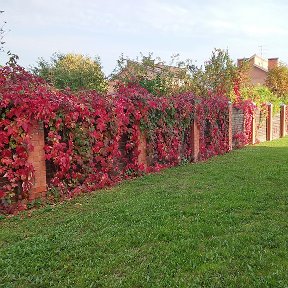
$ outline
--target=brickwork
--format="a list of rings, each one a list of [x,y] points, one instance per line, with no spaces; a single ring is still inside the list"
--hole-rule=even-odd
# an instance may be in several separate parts
[[[281,106],[280,115],[280,137],[285,137],[287,133],[286,132],[286,105],[282,104]]]
[[[251,131],[252,129],[251,142],[250,144],[254,145],[256,142],[256,122],[255,111],[252,116]]]
[[[29,155],[28,162],[32,164],[34,168],[35,172],[34,182],[29,196],[29,200],[35,200],[33,199],[44,197],[46,194],[46,168],[45,163],[44,142],[44,136],[43,125],[36,122],[33,124],[33,128],[31,132],[31,138],[32,136],[31,142],[34,147],[33,151]]]
[[[44,148],[44,136],[43,125],[38,123],[35,120],[31,134],[32,139],[31,140],[34,150],[30,152],[28,160],[33,166],[35,170],[35,177],[32,190],[30,191],[29,200],[33,200],[41,197],[45,197],[46,193],[46,181],[47,175],[51,172],[46,168]],[[285,104],[281,108],[281,113],[272,116],[273,105],[268,105],[268,111],[267,120],[260,115],[260,111],[256,110],[254,117],[255,134],[254,139],[261,142],[278,138],[288,133],[288,114]],[[228,128],[229,144],[232,150],[232,139],[233,135],[244,131],[244,115],[241,110],[234,108],[233,109],[231,103],[229,106],[229,123]],[[192,160],[195,162],[199,160],[200,142],[200,128],[196,121],[194,121],[187,135],[190,138],[188,142],[192,152]],[[144,165],[144,170],[146,170],[147,166],[152,164],[150,159],[154,155],[148,155],[147,148],[146,136],[144,132],[141,132],[139,138],[139,150],[138,163]],[[121,144],[124,152],[127,135],[123,135]],[[4,185],[6,182],[5,178],[0,178],[0,187]],[[253,144],[256,141],[252,141]]]
[[[273,115],[272,117],[273,111],[273,106],[271,103],[267,105],[267,110],[268,110],[266,122],[266,134],[267,132],[266,136],[266,140],[268,141],[271,141],[273,138]]]
[[[228,139],[229,151],[231,151],[233,146],[233,120],[232,116],[233,118],[232,111],[233,113],[232,104],[233,103],[229,102],[229,106],[228,107],[229,111],[228,122]]]
[[[280,113],[278,113],[272,117],[272,139],[276,139],[280,138]]]
[[[260,111],[258,108],[255,112],[255,137],[257,142],[262,142],[266,141],[266,119],[263,119],[263,117],[260,113]]]
[[[268,61],[268,69],[269,71],[274,68],[278,66],[279,64],[279,59],[277,58],[269,58]]]
[[[244,128],[244,115],[242,110],[238,109],[233,107],[232,112],[232,134],[234,135],[238,133],[243,132]]]
[[[288,110],[286,107],[285,114],[285,122],[286,136],[288,133]]]
[[[249,69],[249,76],[251,80],[252,83],[256,85],[260,85],[258,84],[264,85],[267,77],[267,72],[262,69],[255,66],[254,65],[250,71]]]

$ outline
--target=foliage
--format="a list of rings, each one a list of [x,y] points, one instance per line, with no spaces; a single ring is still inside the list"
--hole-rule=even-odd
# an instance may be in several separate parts
[[[0,220],[1,231],[0,236],[0,286],[12,288],[21,287],[195,287],[231,287],[248,288],[270,287],[285,288],[288,282],[287,265],[288,254],[287,245],[288,226],[287,221],[287,203],[288,137],[243,149],[196,164],[178,167],[129,181],[109,190],[101,191],[56,205],[48,205],[40,209],[26,212],[14,217]]]
[[[286,65],[282,64],[270,70],[267,77],[266,82],[267,87],[280,99],[285,103],[287,102],[288,98],[288,68]]]
[[[126,83],[136,83],[147,89],[151,93],[157,96],[169,96],[189,91],[196,95],[204,98],[213,95],[225,95],[229,98],[236,81],[243,83],[244,79],[243,73],[244,67],[238,69],[230,57],[227,50],[215,49],[212,53],[211,58],[199,67],[195,65],[191,59],[180,61],[178,55],[171,56],[171,64],[167,65],[158,58],[154,59],[151,53],[146,57],[141,54],[141,58],[136,60],[124,59],[123,56],[118,60],[118,65],[112,75],[111,79]]]
[[[237,75],[235,83],[237,85],[241,88],[240,89],[246,88],[253,87],[252,80],[250,76],[251,65],[248,60],[243,59],[237,66]],[[232,93],[234,92],[233,90]]]
[[[240,132],[233,135],[233,141],[235,144],[236,148],[242,147],[252,142],[252,125],[253,117],[257,108],[257,107],[253,101],[249,98],[245,99],[242,94],[241,91],[241,86],[236,82],[234,86],[233,92],[234,98],[233,106],[234,108],[242,110],[244,118],[244,127],[243,131]],[[266,102],[265,104],[265,108],[262,104],[260,107],[266,111]]]
[[[197,95],[204,97],[210,97],[210,95],[221,95],[223,94],[229,97],[233,90],[234,85],[239,76],[237,67],[236,66],[231,59],[227,50],[215,49],[212,54],[210,59],[204,63],[204,66],[197,67],[196,65],[187,65],[192,78],[189,85],[190,85],[189,89],[193,91]]]
[[[49,83],[53,85],[57,88],[62,90],[68,87],[72,90],[75,91],[86,89],[90,90],[93,89],[101,93],[105,92],[107,89],[107,82],[103,73],[101,70],[100,60],[97,58],[93,60],[89,57],[78,54],[59,54],[55,53],[50,59],[50,63],[46,61],[41,57],[38,62],[38,66],[33,68],[32,71],[38,76],[42,77]]]
[[[141,54],[140,58],[138,57],[134,60],[128,58],[124,58],[123,54],[118,61],[117,66],[114,70],[110,79],[117,83],[136,84],[141,86],[146,89],[155,96],[171,96],[179,93],[185,91],[185,84],[189,79],[187,72],[187,70],[180,62],[173,66],[176,56],[171,58],[171,63],[168,65],[158,57],[154,58],[152,53],[149,53],[147,57]]]
[[[40,78],[30,74],[20,67],[15,65],[3,67],[0,71],[1,86],[0,90],[1,100],[0,107],[1,111],[0,134],[2,141],[0,149],[1,156],[0,177],[4,177],[8,182],[1,191],[1,205],[3,209],[14,209],[24,199],[28,199],[28,193],[33,181],[33,167],[28,161],[28,154],[33,148],[29,132],[33,123],[40,121],[44,123],[45,133],[45,151],[47,163],[53,172],[50,180],[51,194],[57,197],[71,197],[76,194],[86,191],[90,191],[114,184],[125,178],[142,174],[145,168],[145,163],[138,162],[140,136],[144,133],[147,143],[147,171],[153,171],[191,161],[193,157],[191,149],[191,125],[195,117],[200,125],[201,137],[201,155],[202,159],[228,151],[227,138],[227,115],[228,99],[223,96],[218,95],[204,101],[190,93],[168,97],[155,97],[142,87],[132,84],[120,85],[114,95],[109,97],[98,94],[94,91],[84,91],[74,94],[69,91],[61,91],[49,86]]]
[[[34,170],[28,159],[29,152],[34,148],[31,141],[31,128],[37,121],[44,124],[45,134],[45,147],[46,163],[52,172],[49,181],[48,197],[60,199],[112,185],[123,179],[177,165],[193,161],[192,140],[192,126],[195,120],[198,124],[200,135],[200,160],[229,151],[229,136],[228,125],[229,107],[228,98],[222,94],[214,94],[210,93],[210,97],[199,97],[190,92],[172,95],[169,97],[155,96],[139,84],[131,82],[120,84],[114,94],[109,96],[101,95],[94,91],[81,91],[75,94],[68,90],[61,91],[46,84],[44,80],[27,72],[12,61],[10,66],[2,67],[0,71],[0,137],[2,141],[0,145],[0,180],[4,178],[6,182],[0,191],[1,209],[9,211],[25,209],[33,181]],[[249,94],[251,90],[247,90],[246,95],[235,81],[233,107],[244,111],[244,131],[235,135],[233,140],[238,147],[251,143],[253,114],[256,108],[254,101],[259,104],[265,100],[274,101],[276,96],[264,87],[253,88],[254,94]],[[147,163],[139,162],[140,142],[144,138]],[[254,97],[248,100],[249,95]]]
[[[253,116],[257,108],[257,107],[252,100],[248,99],[246,100],[240,100],[234,103],[233,102],[233,107],[239,109],[243,111],[244,121],[244,127],[243,131],[233,135],[233,140],[235,144],[236,142],[236,147],[239,148],[251,143],[252,139],[252,135],[253,131],[252,130],[252,126]]]
[[[266,106],[267,103],[272,103],[273,105],[273,112],[277,114],[280,110],[280,106],[282,102],[279,98],[266,87],[264,86],[254,86],[256,87],[244,88],[241,91],[241,98],[244,100],[252,100],[258,108],[259,107]]]
[[[18,66],[7,66],[1,69],[1,107],[0,135],[2,140],[0,149],[1,157],[0,176],[5,178],[8,182],[1,190],[1,206],[10,210],[10,204],[28,198],[28,193],[33,181],[33,167],[28,161],[28,154],[33,148],[29,134],[32,124],[35,120],[44,122],[46,139],[45,152],[47,160],[51,163],[54,169],[54,173],[51,184],[59,191],[60,195],[71,196],[83,190],[90,191],[119,181],[119,175],[125,175],[127,169],[136,169],[137,151],[137,138],[134,134],[139,130],[133,123],[129,126],[130,120],[137,111],[133,106],[129,107],[129,100],[121,99],[114,103],[92,91],[78,95],[72,94],[68,91],[62,92],[48,86],[39,78],[28,73]],[[126,141],[133,139],[134,148],[130,148],[131,153],[121,152],[119,147],[123,133],[127,137]],[[127,153],[130,158],[125,163]]]
[[[225,96],[219,95],[211,95],[211,97],[203,99],[196,107],[197,122],[200,126],[200,153],[201,159],[207,159],[213,156],[217,155],[222,154],[229,151],[229,133],[228,128],[229,118],[229,104],[228,100]]]
[[[250,87],[250,83],[247,74],[248,64],[244,62],[238,68],[231,59],[227,50],[218,49],[214,49],[210,58],[204,65],[198,66],[190,59],[183,61],[179,61],[179,55],[174,55],[171,59],[171,64],[167,65],[158,58],[154,59],[152,54],[145,56],[141,55],[141,58],[136,60],[124,59],[123,56],[118,60],[118,64],[111,78],[114,82],[118,81],[126,83],[136,83],[147,89],[151,93],[157,96],[169,96],[190,91],[199,97],[208,98],[213,95],[224,95],[232,100],[236,97],[233,93],[235,84],[241,87]]]

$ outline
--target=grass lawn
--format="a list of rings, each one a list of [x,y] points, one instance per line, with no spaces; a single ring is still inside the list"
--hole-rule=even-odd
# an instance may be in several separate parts
[[[244,148],[205,162],[168,169],[160,173],[146,176],[127,182],[108,190],[104,190],[77,198],[54,207],[48,206],[33,212],[30,218],[27,212],[16,217],[0,220],[0,287],[174,287],[288,287],[288,137],[280,140]]]

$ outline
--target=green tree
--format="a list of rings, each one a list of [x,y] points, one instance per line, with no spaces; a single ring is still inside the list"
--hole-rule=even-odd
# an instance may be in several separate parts
[[[241,98],[246,100],[249,99],[253,101],[256,105],[256,106],[261,107],[262,104],[268,103],[272,103],[274,106],[274,112],[278,112],[280,109],[281,100],[267,87],[262,85],[260,86],[256,86],[246,87],[241,89]]]
[[[230,57],[227,50],[214,49],[209,60],[199,67],[194,64],[193,60],[189,59],[183,61],[179,61],[179,55],[172,56],[168,66],[158,58],[154,59],[152,53],[147,56],[141,55],[140,59],[133,60],[120,58],[117,68],[112,76],[112,80],[118,79],[122,82],[135,82],[146,88],[150,92],[156,95],[167,96],[187,91],[191,91],[198,96],[208,97],[212,94],[225,94],[227,97],[232,98],[234,86],[244,81],[244,67],[238,68]]]
[[[107,82],[104,74],[101,69],[101,66],[99,58],[93,59],[89,57],[78,54],[69,53],[67,54],[62,54],[54,53],[50,60],[50,63],[42,58],[39,59],[37,67],[32,68],[32,71],[37,75],[45,79],[49,83],[53,85],[59,89],[64,89],[68,87],[72,90],[75,91],[86,89],[91,90],[95,90],[101,93],[106,92],[107,88]]]
[[[187,66],[191,75],[190,89],[196,94],[200,96],[207,97],[211,94],[225,94],[228,98],[233,92],[233,88],[236,82],[239,78],[239,70],[232,60],[229,55],[228,50],[214,49],[211,56],[209,60],[205,62],[202,66],[198,67],[194,65],[188,63]]]
[[[275,94],[281,99],[286,102],[287,102],[288,98],[288,68],[285,64],[280,64],[280,65],[272,69],[268,72],[268,75],[266,81],[266,86]]]
[[[137,57],[135,61],[128,58],[124,58],[123,55],[119,59],[116,67],[111,76],[111,81],[117,82],[119,81],[123,83],[136,83],[147,89],[151,93],[157,96],[170,96],[183,91],[188,78],[187,69],[180,62],[175,64],[174,62],[174,57],[171,57],[171,63],[167,64],[158,57],[154,58],[153,53],[149,53],[147,57],[140,53],[140,57]]]

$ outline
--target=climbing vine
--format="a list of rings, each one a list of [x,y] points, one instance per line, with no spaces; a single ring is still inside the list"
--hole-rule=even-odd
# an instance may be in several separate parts
[[[76,93],[69,90],[61,91],[48,85],[41,79],[14,65],[0,68],[0,183],[0,209],[8,212],[25,208],[34,179],[34,167],[29,161],[29,154],[33,149],[31,138],[31,130],[35,121],[44,126],[46,167],[49,172],[47,197],[69,198],[81,193],[113,185],[124,179],[188,162],[193,161],[192,145],[193,137],[191,128],[194,121],[198,122],[200,133],[200,158],[204,159],[227,152],[229,148],[228,121],[228,99],[222,95],[213,95],[209,98],[202,99],[189,92],[169,97],[155,97],[142,87],[134,84],[121,84],[113,95],[101,95],[94,91],[84,91]],[[140,145],[145,145],[146,163],[139,161]],[[246,130],[247,138],[250,132]]]

